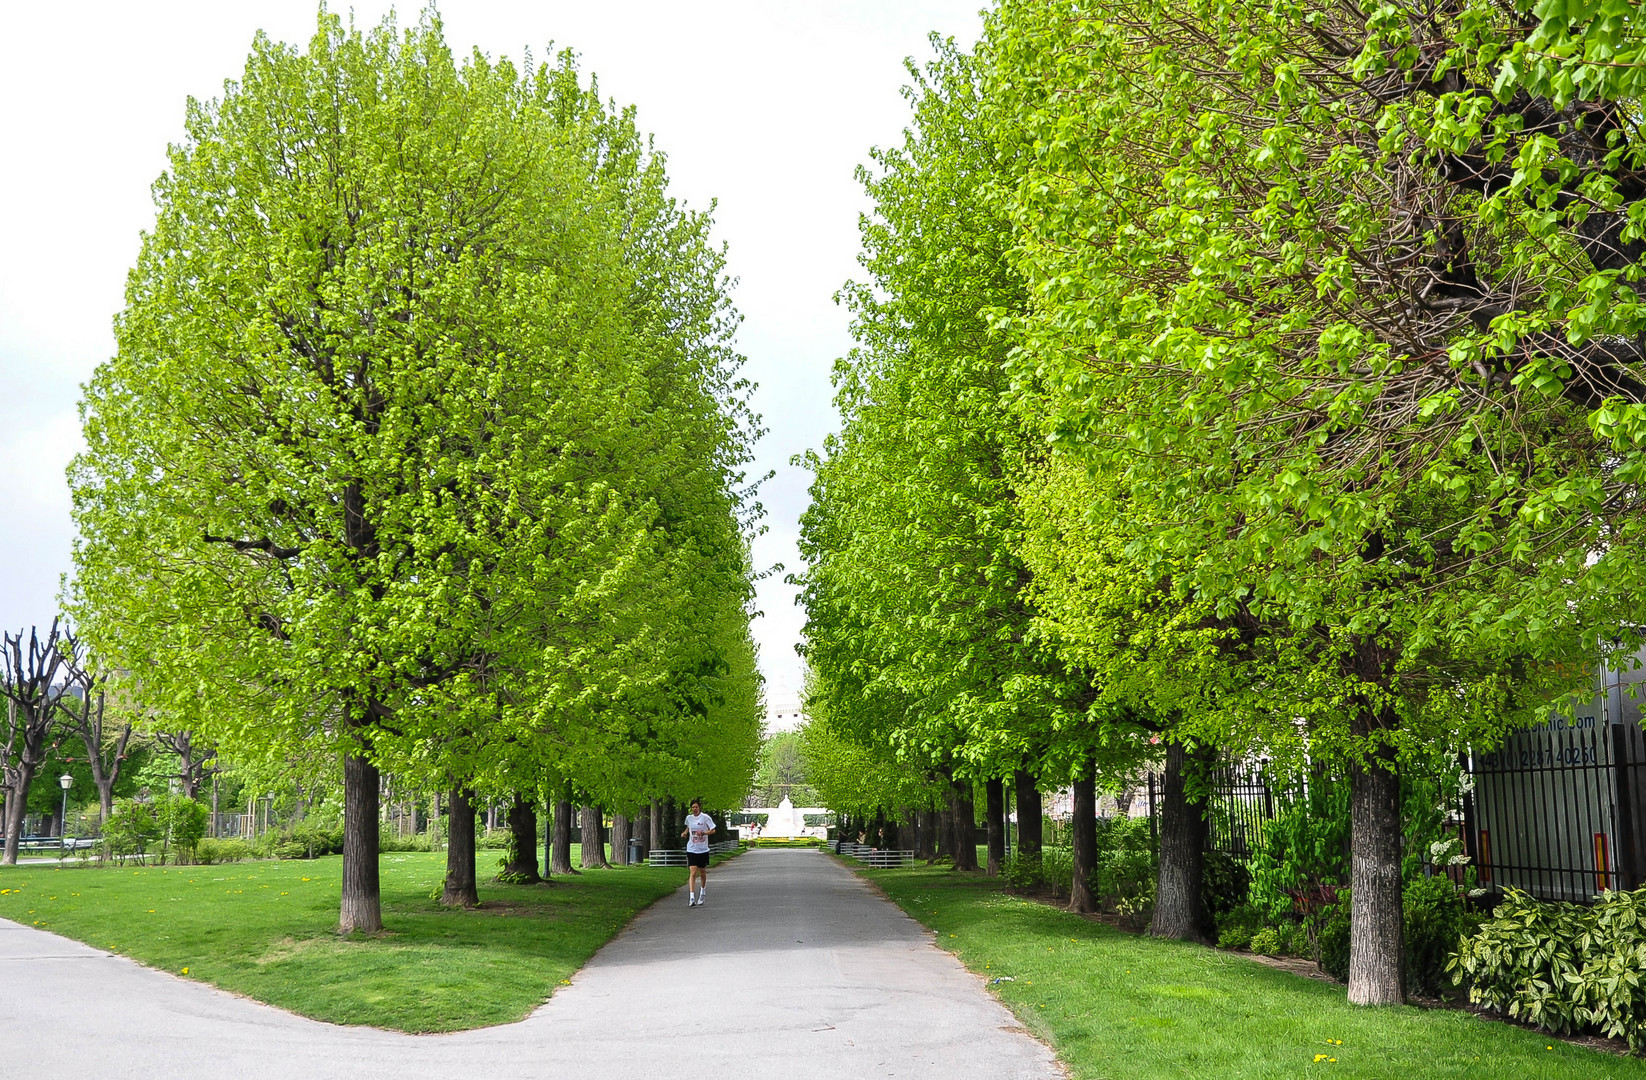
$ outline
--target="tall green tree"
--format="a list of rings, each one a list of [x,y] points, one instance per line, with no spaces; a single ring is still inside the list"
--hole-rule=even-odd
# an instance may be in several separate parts
[[[1081,2],[1003,5],[989,33],[995,132],[1028,163],[1008,206],[1023,238],[1019,262],[1036,298],[1019,361],[1056,395],[1052,435],[1113,484],[1148,535],[1127,550],[1148,575],[1169,564],[1177,589],[1237,631],[1238,647],[1225,655],[1240,675],[1199,719],[1212,739],[1240,730],[1348,768],[1353,786],[1354,892],[1350,999],[1368,1004],[1400,1000],[1399,760],[1454,741],[1493,741],[1553,693],[1581,689],[1548,677],[1552,664],[1635,644],[1627,600],[1638,588],[1641,309],[1634,296],[1642,248],[1638,80],[1631,65],[1641,41],[1637,23],[1606,4],[1286,5],[1228,2],[1128,5]]]
[[[860,176],[875,208],[862,224],[864,281],[844,290],[858,346],[836,369],[837,397],[845,428],[809,461],[818,476],[802,530],[808,661],[818,676],[817,693],[831,696],[830,727],[866,746],[884,746],[919,774],[931,769],[956,783],[951,811],[966,817],[958,867],[971,860],[968,783],[995,781],[1025,768],[1059,785],[1092,764],[1087,709],[1094,699],[1088,677],[1067,667],[1033,632],[1028,570],[1018,552],[1020,479],[1038,452],[1032,429],[1015,414],[1005,360],[1013,341],[990,330],[991,311],[1021,312],[1027,301],[1025,286],[1009,262],[1010,226],[986,196],[1013,168],[984,128],[976,63],[948,41],[933,38],[936,58],[923,67],[910,64],[912,120],[901,145],[876,151]]]
[[[528,74],[478,55],[455,64],[432,13],[402,32],[391,21],[363,33],[324,13],[306,52],[258,37],[243,77],[214,102],[190,102],[186,136],[155,189],[158,215],[129,281],[116,354],[89,382],[82,411],[88,448],[72,468],[78,526],[76,597],[105,654],[142,673],[144,694],[164,707],[213,691],[235,700],[211,718],[210,738],[224,746],[323,742],[344,755],[345,849],[341,928],[370,931],[381,927],[376,874],[378,769],[487,782],[552,757],[568,770],[583,765],[606,702],[651,693],[668,675],[674,605],[688,597],[706,557],[724,569],[714,582],[740,614],[747,584],[730,476],[746,456],[734,410],[723,292],[681,312],[702,335],[662,334],[663,306],[716,274],[714,258],[667,263],[668,240],[702,239],[705,221],[675,212],[629,234],[641,212],[669,204],[622,198],[661,177],[636,140],[610,137],[624,115],[592,110],[567,61]],[[716,506],[670,505],[662,495],[684,481],[720,494]]]

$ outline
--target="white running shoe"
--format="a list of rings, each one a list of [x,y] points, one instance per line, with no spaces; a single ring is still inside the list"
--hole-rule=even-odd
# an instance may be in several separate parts
[[[695,894],[688,892],[688,906],[694,906],[697,902]]]
[[[697,897],[697,904],[700,906],[704,904],[706,899],[705,894],[706,890],[699,890]]]

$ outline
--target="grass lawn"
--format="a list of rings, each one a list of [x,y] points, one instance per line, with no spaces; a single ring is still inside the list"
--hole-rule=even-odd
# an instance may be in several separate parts
[[[1455,1011],[1349,1006],[1343,988],[1272,969],[1244,957],[1196,946],[1135,936],[1003,892],[996,879],[924,867],[862,872],[908,913],[937,933],[937,943],[987,978],[1010,978],[991,987],[1031,1030],[1050,1044],[1075,1078],[1213,1078],[1233,1080],[1312,1077],[1432,1080],[1436,1078],[1603,1080],[1646,1077],[1646,1063],[1570,1045],[1534,1032]]]
[[[684,869],[639,867],[586,872],[542,886],[485,885],[493,852],[480,852],[482,908],[470,911],[443,908],[434,900],[444,876],[444,853],[390,853],[381,857],[384,935],[342,939],[336,932],[342,859],[241,862],[199,867],[97,868],[34,866],[0,868],[0,917],[32,925],[317,1019],[413,1032],[453,1031],[516,1021],[530,1013],[640,910],[684,884]]]

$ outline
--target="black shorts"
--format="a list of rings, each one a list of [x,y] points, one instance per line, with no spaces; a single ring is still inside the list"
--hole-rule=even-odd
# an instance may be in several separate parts
[[[687,851],[687,855],[688,867],[695,867],[708,868],[710,857],[710,852],[693,852]]]

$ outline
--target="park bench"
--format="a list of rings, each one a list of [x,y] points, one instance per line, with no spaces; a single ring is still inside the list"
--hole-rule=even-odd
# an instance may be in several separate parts
[[[95,847],[100,842],[95,838],[70,838],[31,836],[20,837],[18,854],[57,855],[61,852]]]

